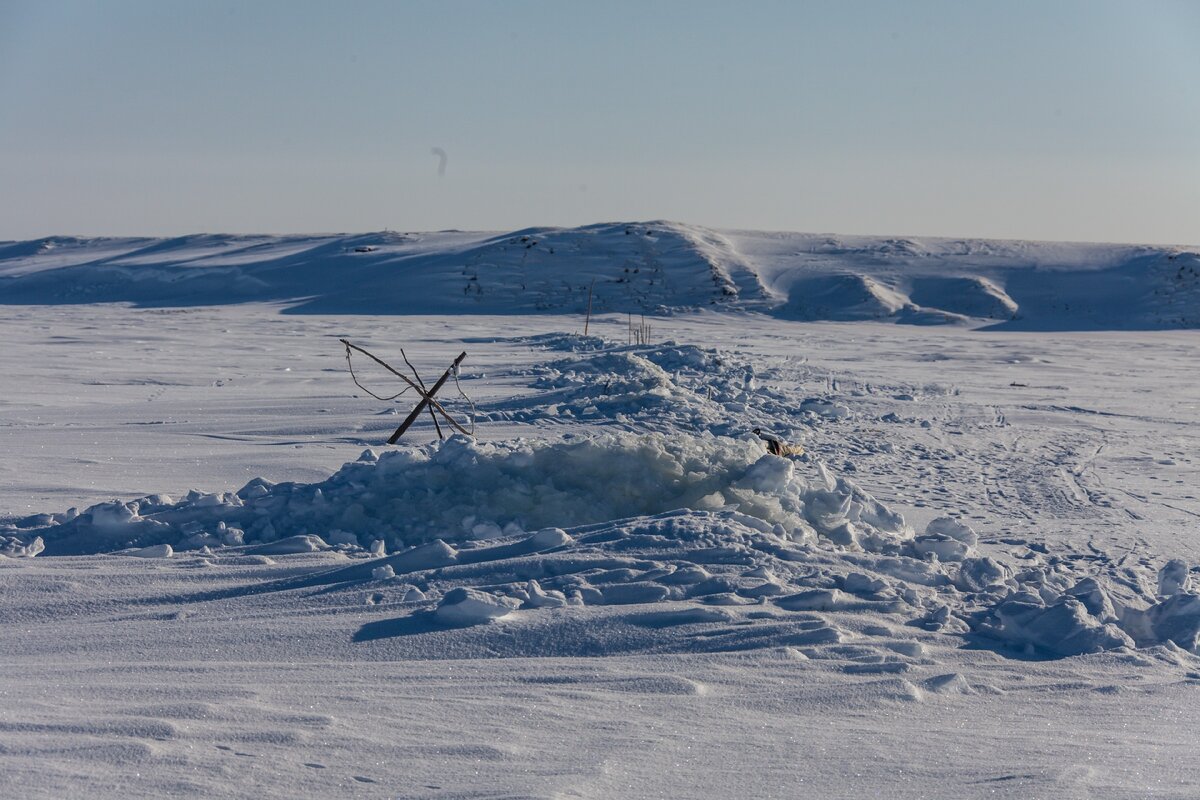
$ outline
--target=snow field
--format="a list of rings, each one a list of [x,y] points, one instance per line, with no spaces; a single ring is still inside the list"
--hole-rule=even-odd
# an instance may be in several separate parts
[[[1171,643],[1193,653],[1200,645],[1200,602],[1188,589],[1188,566],[1175,560],[1145,581],[1160,588],[1158,595],[1098,580],[1053,554],[1017,561],[980,551],[977,532],[959,519],[939,515],[918,535],[899,514],[817,459],[799,461],[768,455],[753,436],[680,435],[680,420],[735,419],[739,411],[769,416],[788,404],[778,393],[758,385],[754,369],[726,354],[691,346],[625,347],[577,337],[536,338],[550,352],[574,352],[529,370],[539,394],[515,416],[529,419],[570,410],[674,427],[675,434],[623,432],[487,442],[456,436],[445,442],[378,453],[371,450],[316,484],[281,483],[255,478],[236,492],[192,493],[177,502],[163,495],[97,504],[80,513],[36,515],[6,527],[6,556],[59,555],[122,551],[142,557],[170,557],[174,550],[223,549],[268,557],[336,548],[357,554],[382,545],[398,554],[331,575],[327,583],[405,577],[434,611],[435,621],[459,627],[505,616],[514,609],[687,602],[707,606],[768,606],[788,611],[857,612],[892,615],[903,625],[986,639],[1031,655],[1058,657]],[[840,404],[811,397],[795,405],[799,429],[839,421],[851,412],[812,411]],[[507,559],[545,550],[548,536],[553,549],[565,548],[567,567],[549,555],[514,572]],[[701,375],[719,363],[727,374],[698,393]],[[443,582],[464,560],[472,566],[463,584]],[[720,553],[716,560],[686,544],[698,540]],[[905,670],[903,658],[889,654],[886,671]],[[822,628],[815,637],[839,637],[837,628]],[[674,639],[672,646],[695,651],[695,643]]]
[[[792,324],[758,315],[680,314],[654,325],[684,344],[623,345],[625,315],[594,318],[589,339],[574,316],[523,320],[517,337],[511,319],[281,317],[273,307],[161,310],[82,306],[11,308],[1,471],[6,485],[0,568],[6,678],[0,682],[0,793],[10,797],[115,796],[817,796],[1194,798],[1200,789],[1193,761],[1200,661],[1194,653],[1197,546],[1191,333],[1034,335],[871,324]],[[390,357],[401,343],[426,371],[468,349],[462,385],[478,404],[480,440],[436,443],[425,419],[394,450],[377,447],[408,409],[354,397],[337,340],[344,335]],[[805,445],[811,458],[786,461],[765,456],[753,426]]]

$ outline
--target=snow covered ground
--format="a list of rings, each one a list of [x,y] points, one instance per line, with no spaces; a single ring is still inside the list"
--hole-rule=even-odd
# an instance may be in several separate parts
[[[663,222],[515,233],[41,241],[0,246],[4,390],[0,418],[0,638],[0,792],[5,796],[722,797],[1194,797],[1200,794],[1195,718],[1200,710],[1200,499],[1195,395],[1197,256],[1187,249],[719,233]],[[412,394],[381,404],[350,382],[343,337],[399,365],[401,346],[428,382],[465,349],[460,385],[474,403],[476,438],[439,442],[426,416],[394,448],[382,444],[414,403]],[[797,460],[767,455],[755,426],[806,448]],[[356,355],[358,377],[379,394],[397,382]],[[650,343],[629,345],[628,312],[648,315]],[[473,412],[451,382],[440,396],[463,418]],[[599,313],[581,336],[588,288]]]

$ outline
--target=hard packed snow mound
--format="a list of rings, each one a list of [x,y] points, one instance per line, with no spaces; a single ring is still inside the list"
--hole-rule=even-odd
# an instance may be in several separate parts
[[[987,325],[1029,329],[1154,329],[1200,327],[1200,252],[1176,248],[920,238],[907,239],[754,232],[721,233],[697,226],[660,222],[610,223],[571,228],[533,228],[507,233],[379,233],[343,236],[246,236],[198,235],[167,239],[84,239],[64,237],[0,244],[0,302],[24,304],[126,302],[149,306],[192,306],[262,301],[285,302],[295,312],[410,314],[447,313],[583,313],[590,303],[593,313],[660,313],[699,308],[759,310],[789,319]]]
[[[281,539],[315,534],[330,542],[366,547],[378,539],[393,549],[438,540],[454,542],[555,526],[566,527],[682,509],[706,510],[735,507],[789,540],[810,541],[821,535],[847,547],[892,550],[911,535],[901,515],[892,512],[847,479],[832,477],[822,465],[808,464],[802,475],[793,461],[765,454],[757,441],[700,434],[695,437],[621,434],[565,438],[560,441],[517,440],[482,444],[466,437],[377,455],[370,451],[318,484],[273,483],[257,478],[236,492],[212,494],[193,493],[178,502],[162,495],[96,505],[78,514],[39,515],[25,520],[9,536],[22,532],[26,541],[40,536],[49,555],[105,552],[167,543],[178,549],[274,543]]]
[[[535,365],[522,376],[532,378],[531,386],[539,391],[536,395],[480,406],[487,419],[531,423],[608,420],[640,430],[667,433],[699,430],[726,436],[740,436],[756,427],[769,427],[784,439],[800,439],[815,421],[850,415],[850,409],[837,402],[837,395],[795,399],[766,383],[779,375],[777,370],[763,370],[736,353],[669,342],[647,346],[621,346],[578,335],[555,334],[511,339],[514,343],[570,354]]]
[[[1149,647],[1166,644],[1200,655],[1200,596],[1190,590],[1187,579],[1188,567],[1182,561],[1172,560],[1158,572],[1160,588],[1157,596],[1130,600],[1115,593],[1113,584],[1055,569],[1039,570],[1015,575],[1016,584],[1005,594],[974,615],[970,621],[973,628],[982,635],[1002,641],[1031,655],[1069,656],[1122,648]]]

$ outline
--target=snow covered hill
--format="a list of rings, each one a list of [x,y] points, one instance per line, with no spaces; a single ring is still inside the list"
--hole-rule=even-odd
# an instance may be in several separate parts
[[[285,303],[293,312],[353,314],[512,313],[584,313],[591,294],[594,312],[659,314],[699,307],[763,311],[794,320],[884,320],[921,325],[960,323],[1022,329],[1159,329],[1200,327],[1200,252],[1181,248],[936,239],[906,239],[753,232],[719,232],[674,222],[600,224],[568,229],[534,228],[503,234],[450,232],[407,234],[389,232],[348,236],[187,236],[174,239],[84,239],[65,237],[0,244],[0,304],[127,302],[148,307],[211,305],[261,301]]]
[[[597,225],[574,229],[531,229],[505,234],[435,233],[308,237],[191,236],[168,240],[106,240],[53,239],[0,246],[0,297],[10,303],[130,302],[150,306],[221,304],[262,300],[287,302],[296,311],[315,313],[510,313],[583,311],[593,285],[593,312],[638,312],[761,299],[762,293],[752,273],[737,257],[727,240],[713,232],[667,223]]]

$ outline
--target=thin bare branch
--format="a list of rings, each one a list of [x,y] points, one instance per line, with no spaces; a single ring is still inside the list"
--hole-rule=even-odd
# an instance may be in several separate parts
[[[359,352],[370,358],[401,379],[419,394],[423,400],[422,404],[426,403],[441,414],[446,421],[454,428],[465,435],[472,436],[472,433],[452,418],[447,410],[435,399],[424,391],[414,381],[368,351],[351,343],[344,339],[338,340],[348,348]]]
[[[429,393],[424,383],[416,369],[407,358],[403,348],[400,349],[402,357],[414,376],[422,391],[428,395]],[[435,429],[440,440],[444,440],[444,436],[435,412],[431,406],[428,411],[435,426]]]

